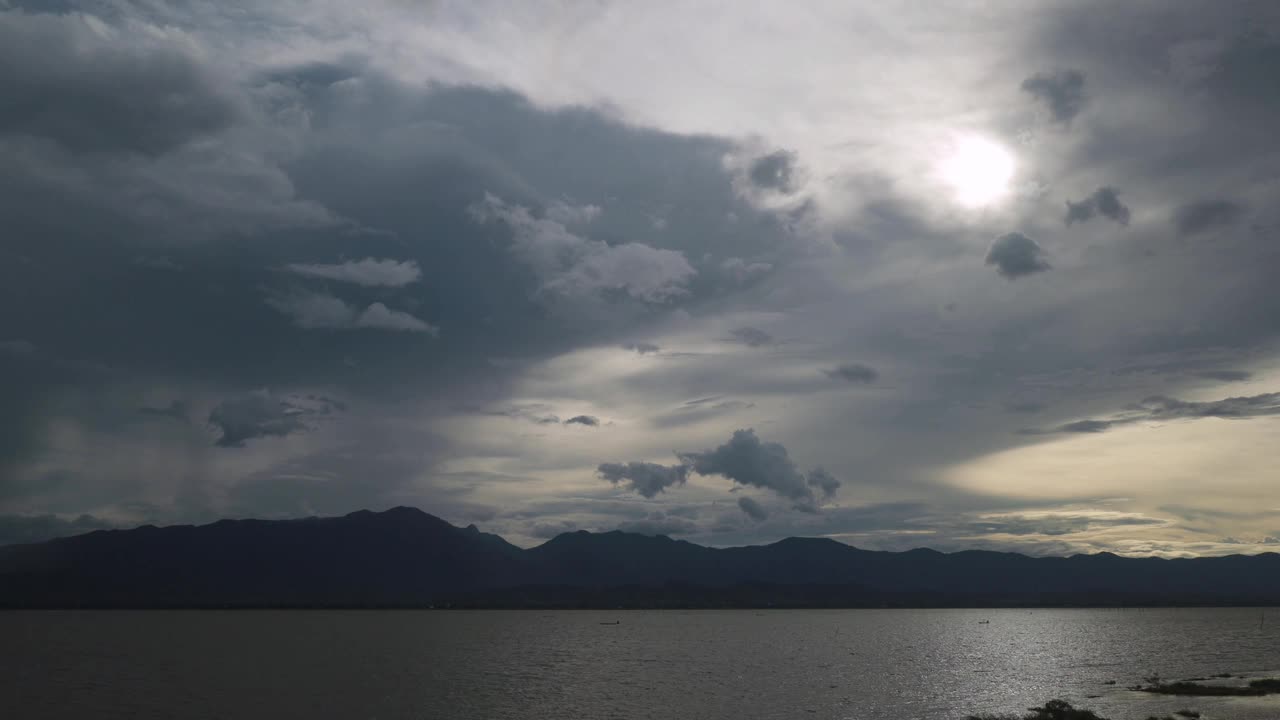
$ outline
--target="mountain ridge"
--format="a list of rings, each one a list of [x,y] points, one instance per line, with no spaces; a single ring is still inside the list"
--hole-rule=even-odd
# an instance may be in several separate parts
[[[416,508],[401,506],[381,512],[363,510],[333,517],[282,520],[226,519],[207,524],[96,531],[41,543],[0,547],[0,607],[760,607],[828,607],[1040,605],[1280,604],[1280,555],[1273,553],[1202,558],[1131,558],[1105,553],[1044,558],[978,549],[946,553],[924,547],[902,552],[866,550],[828,538],[790,537],[765,545],[712,548],[673,538],[624,532],[568,531],[526,550],[473,526],[458,527]]]

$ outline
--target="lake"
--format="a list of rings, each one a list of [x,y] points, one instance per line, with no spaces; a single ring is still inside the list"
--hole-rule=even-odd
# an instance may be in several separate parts
[[[785,718],[884,720],[957,718],[971,712],[1015,711],[1059,696],[1119,720],[1190,707],[1204,712],[1204,718],[1251,720],[1280,717],[1280,698],[1177,698],[1147,695],[1123,689],[1150,674],[1177,679],[1229,672],[1253,677],[1280,676],[1280,609],[1235,609],[1022,610],[615,611],[48,611],[0,613],[0,718],[415,718],[456,720],[510,718],[658,718],[675,720]]]

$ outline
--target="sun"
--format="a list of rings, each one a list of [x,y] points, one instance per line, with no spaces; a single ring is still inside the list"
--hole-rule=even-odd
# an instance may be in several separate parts
[[[938,169],[941,179],[952,188],[956,202],[964,206],[973,208],[991,205],[1005,197],[1009,192],[1016,165],[1012,153],[998,143],[983,137],[970,135],[957,138],[939,164]]]

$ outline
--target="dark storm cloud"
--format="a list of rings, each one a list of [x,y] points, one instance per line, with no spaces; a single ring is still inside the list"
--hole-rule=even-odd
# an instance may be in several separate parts
[[[1194,202],[1179,206],[1174,212],[1173,222],[1180,235],[1186,236],[1199,234],[1236,223],[1244,213],[1244,207],[1231,201],[1214,199]]]
[[[186,422],[189,420],[189,409],[186,402],[174,399],[168,406],[162,407],[156,407],[146,406],[138,408],[138,413],[147,417],[164,418]]]
[[[737,502],[739,507],[748,517],[757,522],[767,519],[768,513],[757,501],[747,496],[743,496],[738,498]]]
[[[1130,220],[1130,209],[1119,200],[1119,194],[1114,188],[1102,187],[1086,198],[1078,202],[1067,201],[1067,210],[1064,223],[1070,225],[1076,222],[1085,222],[1099,215],[1112,220],[1121,225],[1128,225]]]
[[[840,486],[839,482],[820,469],[815,470],[807,477],[799,470],[783,445],[773,442],[762,442],[752,429],[736,430],[728,442],[714,449],[697,452],[678,453],[678,457],[699,475],[720,475],[740,485],[771,490],[779,495],[792,501],[796,510],[815,511],[817,505],[812,487],[819,487],[826,496]]]
[[[331,413],[334,407],[332,402],[323,399],[285,398],[276,397],[265,391],[259,391],[224,400],[211,410],[208,417],[208,423],[222,433],[215,443],[222,447],[242,447],[247,440],[274,436],[278,437],[308,430],[310,426],[303,420],[309,417]]]
[[[15,355],[29,355],[36,352],[36,348],[34,344],[28,341],[27,340],[10,340],[0,341],[0,353]]]
[[[784,193],[789,193],[795,191],[795,167],[797,159],[795,153],[779,150],[760,157],[752,161],[748,169],[748,177],[753,185],[759,188]]]
[[[1280,393],[1266,393],[1252,396],[1229,397],[1221,400],[1200,402],[1183,400],[1166,396],[1151,396],[1126,408],[1124,412],[1108,419],[1087,419],[1065,424],[1048,432],[1085,433],[1104,432],[1115,427],[1141,422],[1166,421],[1203,418],[1240,419],[1280,415]],[[1042,434],[1047,431],[1032,429],[1021,431],[1025,434]]]
[[[621,348],[635,352],[640,355],[653,354],[660,352],[661,347],[655,344],[649,343],[624,343]]]
[[[685,465],[666,466],[647,462],[630,462],[625,464],[619,463],[604,463],[598,466],[597,471],[602,478],[616,485],[625,483],[627,488],[647,498],[652,498],[668,488],[686,483],[689,468]]]
[[[54,340],[74,355],[93,356],[118,368],[196,378],[212,376],[253,385],[354,380],[389,388],[400,382],[459,385],[459,376],[496,372],[483,360],[496,354],[544,358],[590,338],[603,342],[633,331],[646,312],[611,295],[617,289],[641,302],[696,300],[702,288],[683,289],[689,270],[681,252],[655,243],[697,247],[700,256],[731,257],[768,247],[772,236],[737,198],[721,161],[727,144],[630,128],[591,111],[542,112],[517,95],[464,88],[423,91],[354,68],[345,73],[348,93],[312,83],[285,83],[285,68],[259,94],[278,104],[264,109],[313,119],[286,171],[264,166],[275,186],[258,187],[259,176],[236,164],[244,157],[262,163],[272,158],[254,145],[292,128],[253,126],[249,118],[214,146],[167,155],[161,160],[140,159],[128,167],[158,190],[94,157],[65,154],[34,159],[46,166],[39,179],[23,175],[32,162],[0,163],[8,177],[5,211],[15,251],[25,254],[41,272],[5,271],[4,284],[13,294],[57,297],[38,313],[11,313],[4,322],[31,341]],[[622,196],[588,226],[611,240],[608,244],[573,232],[572,249],[587,253],[549,275],[556,293],[597,290],[607,298],[579,317],[558,316],[533,300],[542,284],[525,256],[513,250],[510,227],[478,226],[466,209],[484,199],[487,189],[513,199],[502,210],[538,219],[562,197]],[[246,219],[234,226],[252,238],[201,236],[209,245],[190,245],[167,222],[217,202],[221,214],[210,223],[216,231],[245,202],[264,203],[277,190],[295,195],[287,209],[271,209],[272,223],[304,205],[350,224],[303,233]],[[140,241],[163,245],[145,256],[162,256],[184,272],[160,272],[133,263]],[[646,214],[653,205],[693,208],[656,236]],[[84,179],[86,194],[71,196],[38,184],[54,172]],[[236,176],[234,187],[192,185],[184,172],[206,179],[205,162]],[[329,279],[344,285],[327,289],[283,286],[279,268],[291,268],[300,281]],[[518,131],[530,140],[518,153],[494,150]],[[264,297],[297,331],[253,307]],[[420,340],[442,327],[450,342],[437,350]],[[140,206],[123,195],[148,197],[149,215],[120,217]],[[367,334],[306,331],[380,329],[399,338],[370,338]],[[651,189],[620,193],[617,166],[628,167],[626,185]],[[374,258],[379,264],[316,262],[316,258]],[[744,228],[727,227],[722,219],[731,209],[747,221]],[[650,250],[625,242],[646,237]],[[34,277],[55,278],[41,288]]]
[[[1239,382],[1246,381],[1252,378],[1252,373],[1246,371],[1232,370],[1210,370],[1196,373],[1198,377],[1226,382]]]
[[[240,109],[222,83],[183,50],[181,39],[153,35],[138,43],[118,43],[94,27],[85,16],[0,12],[0,84],[7,89],[0,105],[0,133],[15,133],[51,139],[73,151],[121,151],[156,155],[170,151],[194,139],[229,127],[236,119]]]
[[[856,363],[839,365],[832,369],[822,371],[830,378],[856,384],[870,384],[878,380],[879,374],[875,369],[865,365]]]
[[[1010,280],[1029,275],[1046,271],[1052,267],[1045,258],[1045,253],[1038,243],[1021,233],[1013,232],[997,238],[990,247],[985,259],[985,264],[995,266],[1000,275]]]
[[[819,490],[823,499],[829,499],[833,497],[841,486],[841,481],[833,476],[823,468],[816,468],[808,474],[807,482],[810,486]]]
[[[590,427],[596,427],[600,425],[600,421],[598,417],[587,415],[577,415],[564,421],[564,425],[578,424]]]
[[[757,328],[751,327],[742,327],[731,330],[730,334],[733,342],[737,342],[752,347],[758,347],[768,345],[774,343],[774,337],[766,332]]]
[[[344,514],[354,508],[383,508],[412,503],[448,520],[472,522],[494,517],[499,508],[477,502],[471,496],[475,488],[492,479],[477,477],[454,478],[439,468],[447,450],[445,439],[392,415],[385,415],[367,423],[343,426],[342,435],[241,477],[228,494],[225,515],[285,517]],[[423,477],[438,478],[437,482],[423,486]]]
[[[137,417],[139,397],[116,387],[145,388],[164,378],[164,401],[188,389],[273,387],[282,395],[325,386],[362,400],[363,412],[326,420],[346,433],[361,430],[381,408],[416,402],[426,417],[463,404],[481,407],[508,403],[511,379],[539,361],[577,347],[618,345],[650,331],[653,305],[676,309],[742,290],[689,275],[685,252],[711,270],[742,256],[778,262],[773,250],[782,231],[741,199],[723,162],[729,143],[638,129],[590,110],[542,111],[515,94],[468,88],[411,88],[353,65],[339,88],[287,79],[295,69],[281,68],[240,102],[251,108],[230,131],[156,155],[59,151],[51,144],[0,144],[0,211],[7,217],[6,262],[0,264],[0,325],[13,349],[0,352],[6,372],[0,395],[0,475],[15,508],[64,512],[99,511],[105,501],[71,453],[58,456],[65,505],[39,505],[49,486],[36,476],[54,422],[79,423],[88,409],[119,396],[121,415]],[[213,466],[232,461],[226,452],[189,453],[188,466],[161,470],[140,460],[122,474],[163,485],[168,475],[236,484],[227,501],[238,515],[343,512],[376,504],[392,487],[384,483],[309,478],[325,471],[304,462],[249,479]],[[268,441],[318,424],[318,416],[288,414],[276,406],[245,408],[233,400],[208,416],[209,435],[193,442],[248,446],[242,454],[287,446]],[[340,465],[355,479],[380,474],[382,450],[363,442]],[[507,199],[500,209],[526,226],[477,222],[470,210],[488,191]],[[179,454],[179,429],[155,425],[132,442]],[[546,275],[532,262],[562,228],[574,261],[555,260]],[[549,408],[520,416],[538,425],[561,422]],[[75,364],[54,366],[32,348],[53,348]],[[654,207],[674,208],[662,232],[653,231]],[[79,178],[74,187],[51,186],[48,177]],[[133,489],[110,494],[110,503],[129,502]],[[303,135],[289,124],[302,115],[310,119]],[[54,397],[82,397],[83,403],[52,404]],[[529,141],[508,149],[505,139],[519,135]],[[552,306],[546,295],[572,299]],[[626,247],[638,238],[650,249]]]
[[[1280,97],[1275,88],[1275,75],[1280,66],[1280,42],[1272,32],[1258,31],[1241,33],[1218,58],[1205,83],[1216,95],[1225,99],[1271,109],[1280,106]]]
[[[72,520],[67,520],[51,514],[30,516],[18,515],[0,515],[0,546],[4,545],[42,542],[50,539],[81,534],[97,530],[114,528],[113,524],[85,513]]]
[[[1068,123],[1080,113],[1084,106],[1086,98],[1084,91],[1085,77],[1083,73],[1077,70],[1053,70],[1055,71],[1037,73],[1023,81],[1021,89],[1046,104],[1055,120],[1060,123]]]

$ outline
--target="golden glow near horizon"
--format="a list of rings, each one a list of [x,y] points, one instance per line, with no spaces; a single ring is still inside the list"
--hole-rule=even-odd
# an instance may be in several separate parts
[[[1015,159],[1009,150],[990,139],[975,135],[967,135],[956,138],[938,166],[938,173],[941,180],[952,189],[955,201],[966,207],[975,208],[992,205],[1008,195],[1016,167]]]

